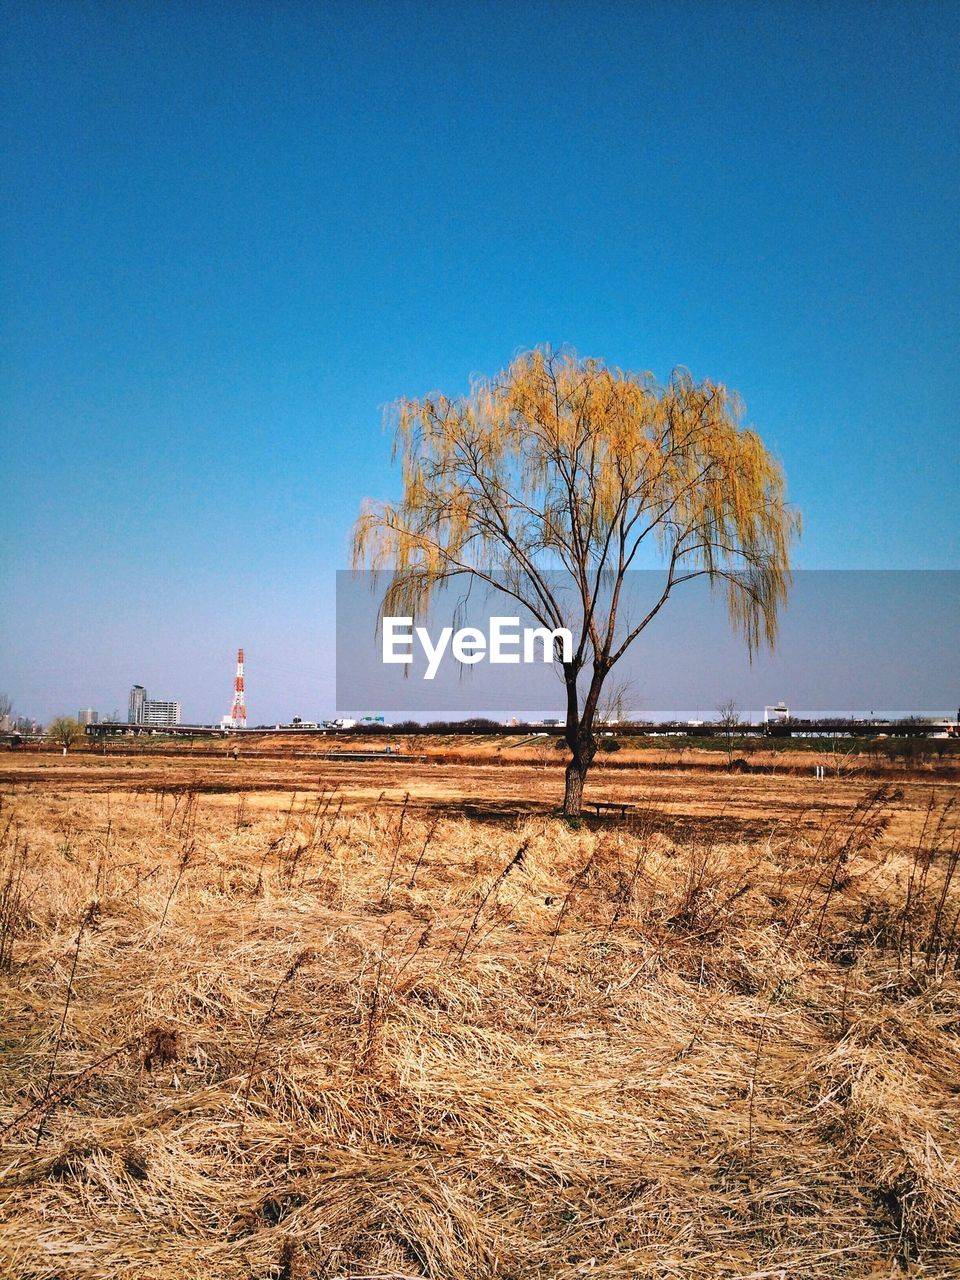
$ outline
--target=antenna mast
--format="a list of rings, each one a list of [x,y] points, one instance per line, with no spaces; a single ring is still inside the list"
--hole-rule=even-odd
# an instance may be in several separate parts
[[[246,728],[246,717],[244,679],[244,650],[238,649],[233,703],[229,718],[234,728]]]

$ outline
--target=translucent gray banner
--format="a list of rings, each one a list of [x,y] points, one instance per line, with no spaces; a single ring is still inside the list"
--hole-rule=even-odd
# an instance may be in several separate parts
[[[889,717],[956,716],[960,700],[960,571],[797,571],[782,613],[775,650],[759,649],[751,661],[745,644],[730,626],[723,592],[702,579],[679,584],[608,676],[605,709],[610,718],[655,721],[715,720],[719,704],[734,700],[744,718],[760,720],[766,709],[783,703],[793,716]],[[501,586],[458,580],[437,589],[427,608],[384,626],[381,609],[389,574],[337,573],[336,664],[336,713],[343,718],[383,717],[384,722],[487,719],[527,722],[564,719],[564,693],[559,667],[542,661],[543,639],[534,635],[531,661],[524,661],[524,631],[541,623],[507,592],[512,583],[493,577]],[[618,641],[643,619],[663,592],[664,572],[641,570],[627,574],[618,608]],[[582,623],[578,591],[567,574],[548,574],[551,595],[558,599],[575,643]]]

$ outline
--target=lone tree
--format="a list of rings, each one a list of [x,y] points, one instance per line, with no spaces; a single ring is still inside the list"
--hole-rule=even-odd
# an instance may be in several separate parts
[[[717,722],[721,729],[725,741],[728,758],[728,762],[732,764],[734,738],[741,723],[740,709],[736,701],[730,697],[716,706]]]
[[[422,611],[436,588],[455,579],[482,582],[521,603],[543,627],[571,629],[575,643],[569,661],[560,662],[566,691],[565,739],[570,749],[563,813],[580,813],[585,779],[598,747],[594,727],[605,681],[615,665],[680,584],[704,576],[725,592],[729,616],[750,650],[776,639],[778,612],[790,582],[790,544],[799,530],[799,516],[786,504],[784,472],[754,431],[742,427],[742,402],[721,384],[696,380],[681,368],[662,386],[652,376],[610,369],[601,361],[543,348],[521,355],[493,380],[476,380],[467,396],[452,399],[439,394],[394,405],[395,455],[402,463],[402,496],[397,503],[366,501],[354,529],[354,567],[390,571],[380,616]],[[662,590],[639,619],[621,619],[625,575],[652,544],[665,565]],[[556,586],[557,570],[572,584],[572,599]]]
[[[63,749],[64,754],[79,740],[84,736],[83,728],[75,718],[68,716],[60,716],[52,721],[47,730],[48,735]]]

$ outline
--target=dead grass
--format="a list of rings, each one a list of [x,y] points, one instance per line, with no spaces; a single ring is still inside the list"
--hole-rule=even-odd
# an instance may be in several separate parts
[[[102,792],[7,786],[0,807],[0,994],[3,1013],[0,1274],[35,1280],[88,1278],[447,1277],[832,1277],[956,1275],[960,1224],[960,1159],[957,826],[948,786],[911,792],[831,788],[800,805],[789,781],[730,780],[729,794],[684,801],[686,783],[663,778],[627,827],[573,828],[542,815],[484,824],[424,803],[430,784],[407,774],[411,800],[369,801],[328,788],[254,797],[190,787]],[[757,801],[782,784],[783,812]],[[730,827],[705,818],[726,810],[745,820]]]

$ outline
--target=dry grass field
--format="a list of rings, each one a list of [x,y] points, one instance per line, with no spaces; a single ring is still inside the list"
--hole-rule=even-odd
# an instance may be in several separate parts
[[[957,784],[934,773],[895,780],[646,769],[598,769],[587,794],[631,801],[631,817],[569,826],[552,816],[562,780],[555,762],[372,764],[171,755],[4,757],[0,762],[0,1194],[0,1275],[27,1279],[193,1277],[211,1280],[592,1277],[940,1277],[960,1275],[960,1024]]]

